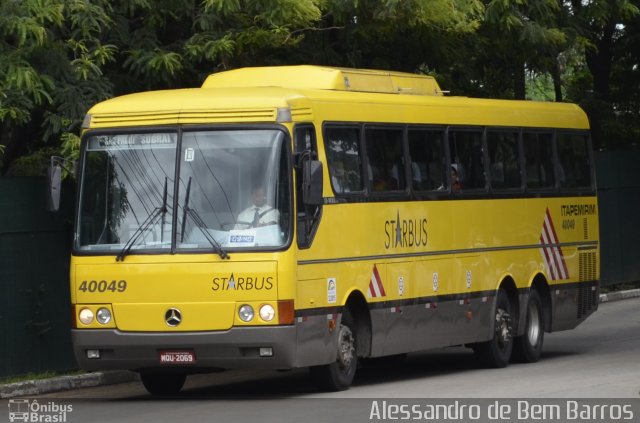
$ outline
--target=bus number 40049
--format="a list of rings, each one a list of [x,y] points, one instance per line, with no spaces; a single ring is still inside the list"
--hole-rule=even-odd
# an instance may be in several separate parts
[[[105,280],[98,281],[94,280],[88,281],[84,280],[77,289],[83,292],[104,292],[108,291],[113,292],[124,292],[127,288],[127,284],[126,280],[118,280],[120,281],[113,280],[109,282]]]

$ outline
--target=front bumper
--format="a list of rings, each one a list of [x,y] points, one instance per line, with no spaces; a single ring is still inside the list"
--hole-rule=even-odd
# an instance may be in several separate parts
[[[195,352],[196,362],[178,367],[182,371],[195,373],[209,369],[288,369],[294,366],[296,347],[296,328],[292,326],[246,327],[234,327],[227,331],[166,333],[146,332],[123,332],[116,329],[84,330],[72,330],[73,350],[80,368],[88,370],[122,370],[176,369],[176,366],[160,364],[159,355],[162,350],[191,350]],[[100,349],[100,359],[88,359],[86,353],[88,349]],[[260,347],[271,347],[274,355],[270,357],[260,357],[259,352]]]

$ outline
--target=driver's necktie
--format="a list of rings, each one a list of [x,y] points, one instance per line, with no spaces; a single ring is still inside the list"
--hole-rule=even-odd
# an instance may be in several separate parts
[[[256,207],[254,217],[252,223],[252,227],[257,227],[259,223],[260,217],[259,208]]]

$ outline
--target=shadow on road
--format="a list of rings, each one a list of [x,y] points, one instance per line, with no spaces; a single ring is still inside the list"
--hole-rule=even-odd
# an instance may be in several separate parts
[[[222,374],[213,374],[190,376],[198,381],[188,384],[180,394],[168,399],[183,400],[220,399],[249,399],[290,398],[311,395],[318,391],[305,368],[290,371],[278,372],[247,372],[237,373],[238,376],[230,380]],[[486,371],[475,358],[471,350],[461,347],[454,347],[441,350],[411,354],[406,359],[384,360],[363,360],[353,383],[353,388],[379,385],[390,383],[458,374],[464,372]],[[544,353],[542,360],[552,360],[575,354],[571,352],[554,351]],[[128,397],[126,400],[148,400],[156,398],[146,395]],[[158,398],[164,400],[169,398]]]

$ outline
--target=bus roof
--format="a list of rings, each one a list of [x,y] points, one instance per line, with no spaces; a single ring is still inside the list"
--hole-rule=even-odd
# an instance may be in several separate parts
[[[206,79],[201,88],[155,91],[126,95],[97,104],[88,112],[91,116],[90,127],[140,126],[174,124],[253,122],[280,122],[279,109],[290,109],[292,121],[309,121],[315,118],[326,121],[420,123],[429,124],[485,125],[588,129],[588,120],[585,114],[577,105],[565,103],[481,99],[451,96],[444,96],[437,83],[432,77],[396,72],[335,68],[302,65],[296,66],[245,68],[213,74]]]

